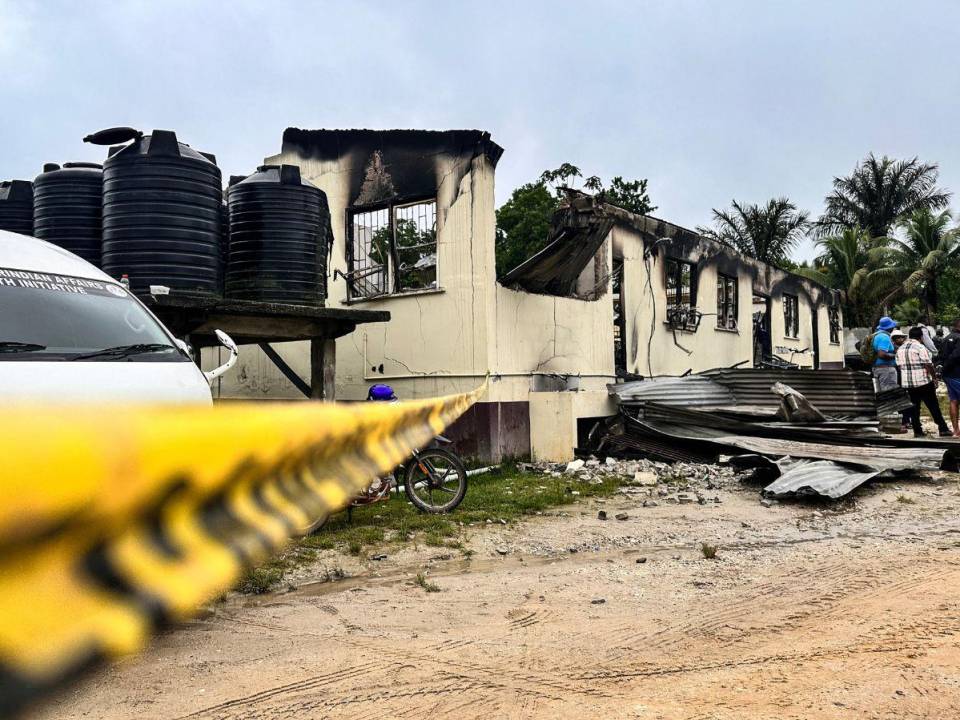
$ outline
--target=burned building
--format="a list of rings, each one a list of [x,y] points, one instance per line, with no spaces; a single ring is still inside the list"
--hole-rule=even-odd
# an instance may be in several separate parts
[[[391,322],[367,326],[337,341],[336,398],[362,401],[371,383],[391,383],[401,398],[435,396],[471,389],[491,375],[488,395],[451,429],[463,453],[492,460],[513,456],[568,459],[587,420],[616,412],[605,387],[619,377],[670,375],[735,365],[792,364],[809,367],[842,366],[839,307],[832,292],[816,283],[742,256],[674,224],[621,210],[589,195],[571,192],[556,215],[544,250],[498,279],[495,268],[495,168],[503,151],[486,132],[471,130],[444,131],[285,130],[280,152],[265,163],[299,165],[302,176],[327,193],[334,241],[330,249],[328,305],[389,310]],[[222,398],[294,398],[299,393],[261,352],[251,349],[217,390]],[[292,343],[275,347],[293,369],[304,369],[309,361],[309,346]]]

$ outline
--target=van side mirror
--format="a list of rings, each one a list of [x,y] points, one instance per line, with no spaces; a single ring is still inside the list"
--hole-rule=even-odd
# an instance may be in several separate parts
[[[227,361],[220,366],[210,371],[203,373],[209,383],[213,380],[227,372],[236,362],[239,354],[237,346],[230,336],[221,330],[216,329],[215,334],[221,345],[230,351],[230,355]]]

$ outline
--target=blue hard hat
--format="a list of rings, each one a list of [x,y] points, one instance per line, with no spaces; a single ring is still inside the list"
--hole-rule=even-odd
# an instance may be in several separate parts
[[[369,388],[367,400],[380,401],[388,401],[397,399],[392,387],[386,384],[375,384]]]

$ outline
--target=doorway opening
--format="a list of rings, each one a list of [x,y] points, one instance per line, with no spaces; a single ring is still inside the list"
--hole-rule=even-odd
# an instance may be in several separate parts
[[[755,293],[752,298],[753,338],[753,367],[762,367],[766,360],[772,356],[772,341],[770,324],[771,308],[771,297],[760,295]]]

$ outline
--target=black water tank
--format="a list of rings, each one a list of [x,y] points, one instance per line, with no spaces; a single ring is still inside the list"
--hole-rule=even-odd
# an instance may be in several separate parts
[[[185,295],[216,296],[220,294],[222,273],[221,248],[221,173],[212,155],[199,152],[180,142],[173,131],[155,130],[147,136],[131,128],[114,128],[88,136],[84,141],[107,145],[133,140],[121,149],[112,149],[103,169],[103,228],[102,269],[117,278],[127,274],[134,293],[147,294],[151,284],[170,287],[173,294]]]
[[[330,219],[325,194],[311,183],[301,178],[299,167],[291,165],[261,167],[252,175],[230,187],[228,197],[230,224],[230,242],[225,291],[228,298],[308,305],[322,305],[325,298],[325,273],[326,241],[329,236]]]
[[[44,166],[44,172],[35,179],[33,203],[34,221],[34,233],[36,237],[55,244],[78,255],[99,268],[101,252],[101,224],[103,172],[100,164],[77,162],[62,165],[50,164]]]
[[[32,183],[20,180],[0,181],[0,229],[31,236],[33,232],[33,192]]]

